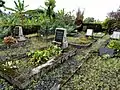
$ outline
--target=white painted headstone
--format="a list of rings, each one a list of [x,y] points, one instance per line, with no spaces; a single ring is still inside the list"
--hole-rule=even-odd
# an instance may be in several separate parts
[[[18,41],[25,41],[26,39],[23,34],[23,31],[21,26],[17,26],[19,27],[19,34],[18,38],[19,36]]]
[[[93,36],[93,29],[87,29],[86,36]]]
[[[55,42],[59,42],[63,45],[62,46],[63,49],[68,47],[67,37],[66,33],[67,35],[67,30],[64,28],[56,28],[55,35]]]
[[[114,31],[112,35],[110,37],[113,39],[120,39],[120,32],[116,31]]]

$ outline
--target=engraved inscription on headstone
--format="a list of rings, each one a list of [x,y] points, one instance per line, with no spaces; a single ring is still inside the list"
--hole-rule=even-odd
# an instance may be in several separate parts
[[[120,39],[120,32],[116,31],[114,31],[112,35],[110,37],[113,39]]]
[[[86,36],[93,36],[93,29],[87,29]]]
[[[100,56],[104,54],[109,54],[112,58],[114,56],[115,50],[114,49],[106,48],[108,47],[103,47],[99,49],[99,54]]]
[[[67,30],[63,28],[56,28],[55,39],[56,44],[58,42],[60,42],[63,49],[68,47],[67,36],[66,37],[67,31]]]
[[[56,30],[55,41],[60,42],[64,41],[63,40],[64,32],[64,30],[58,30],[60,29]]]
[[[13,31],[13,35],[14,37],[19,35],[19,27],[15,27]]]

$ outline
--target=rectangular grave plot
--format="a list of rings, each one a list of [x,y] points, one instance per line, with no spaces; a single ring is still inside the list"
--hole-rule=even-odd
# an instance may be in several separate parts
[[[18,74],[17,70],[10,69],[9,71],[7,68],[5,72],[3,72],[1,71],[5,68],[1,66],[0,71],[0,76],[7,80],[9,82],[14,86],[21,90],[21,89],[25,89],[27,85],[28,86],[30,84],[34,77],[36,77],[36,75],[40,73],[41,75],[42,75],[48,71],[51,70],[56,67],[60,64],[61,64],[60,62],[62,61],[63,63],[66,59],[61,57],[64,57],[62,56],[66,57],[66,56],[64,53],[59,56],[53,58],[44,64],[38,66],[34,68],[30,69],[27,71],[26,70],[21,72],[21,73],[19,72]],[[71,51],[73,51],[73,54],[71,55],[74,55],[77,49],[73,50],[71,50],[65,53],[69,54],[68,55],[67,57],[71,57],[70,55]],[[41,72],[42,72],[44,73],[41,74]]]

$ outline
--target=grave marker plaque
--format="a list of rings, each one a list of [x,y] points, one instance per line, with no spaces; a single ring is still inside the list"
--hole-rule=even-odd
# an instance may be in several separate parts
[[[21,26],[19,26],[19,37],[18,41],[25,41],[26,39],[23,34],[23,30]]]
[[[112,35],[110,37],[113,39],[120,39],[120,32],[116,31],[114,31]]]
[[[55,40],[55,41],[59,42],[63,42],[64,32],[64,30],[57,29],[56,31]]]
[[[23,30],[21,26],[17,26],[14,28],[13,35],[15,37],[17,37],[18,41],[25,41],[26,39],[23,34]]]
[[[16,37],[14,36],[19,36],[19,27],[15,27],[13,31],[13,36]]]
[[[87,29],[86,36],[93,36],[93,29]]]
[[[56,28],[55,37],[55,42],[57,43],[61,43],[61,45],[63,49],[68,47],[68,44],[66,34],[67,34],[67,30],[63,28]]]
[[[104,54],[109,54],[112,58],[114,56],[115,50],[114,49],[106,48],[108,47],[103,47],[99,49],[99,54],[100,56]]]

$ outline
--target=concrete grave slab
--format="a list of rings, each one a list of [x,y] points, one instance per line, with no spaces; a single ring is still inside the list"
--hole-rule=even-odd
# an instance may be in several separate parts
[[[115,50],[110,48],[104,47],[103,47],[99,49],[99,55],[102,56],[104,54],[109,54],[112,58],[114,56],[115,52]]]

